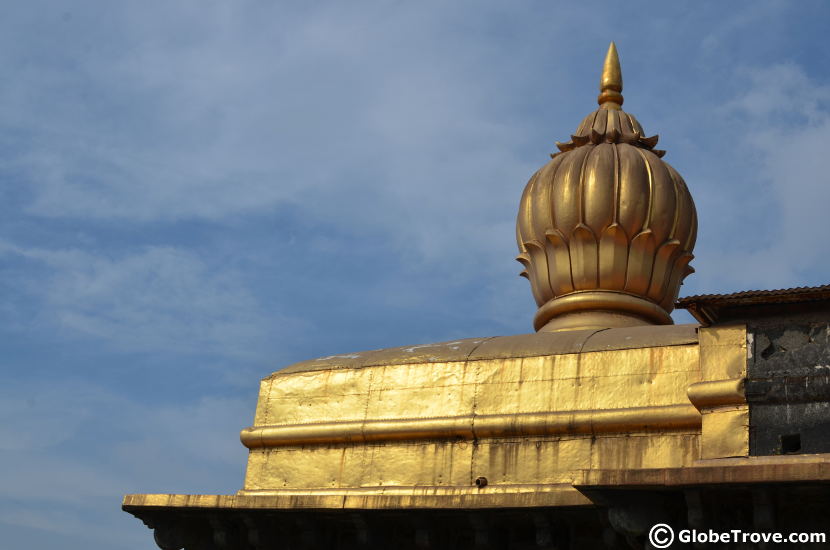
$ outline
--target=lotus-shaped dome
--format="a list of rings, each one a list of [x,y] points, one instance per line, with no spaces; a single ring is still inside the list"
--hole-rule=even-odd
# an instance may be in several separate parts
[[[682,281],[693,269],[689,266],[696,237],[697,219],[694,203],[683,179],[669,164],[660,159],[665,152],[654,149],[659,137],[646,137],[640,124],[633,116],[622,111],[622,81],[616,48],[612,42],[607,55],[598,100],[600,108],[586,117],[569,142],[556,144],[561,151],[531,177],[521,199],[517,222],[518,260],[526,267],[522,274],[528,278],[539,309],[534,320],[535,329],[548,331],[584,328],[601,328],[647,324],[672,324],[670,315]]]

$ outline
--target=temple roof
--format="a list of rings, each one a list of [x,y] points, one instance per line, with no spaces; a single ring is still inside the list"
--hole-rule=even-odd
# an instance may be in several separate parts
[[[806,286],[781,289],[763,290],[750,290],[724,294],[704,294],[689,296],[678,300],[676,307],[686,309],[693,305],[703,303],[738,304],[796,303],[805,301],[824,300],[830,298],[830,284],[810,287]]]
[[[805,304],[830,301],[830,284],[812,287],[801,287],[767,290],[751,290],[725,294],[704,294],[691,296],[680,299],[676,304],[676,308],[687,309],[703,326],[732,319],[740,319],[747,316],[750,308],[756,315],[762,307],[771,312],[776,306],[786,304]]]
[[[276,376],[323,370],[352,369],[385,365],[470,361],[555,355],[693,344],[698,342],[697,324],[648,326],[605,329],[593,329],[464,339],[446,342],[364,351],[323,357],[296,363],[271,375]]]

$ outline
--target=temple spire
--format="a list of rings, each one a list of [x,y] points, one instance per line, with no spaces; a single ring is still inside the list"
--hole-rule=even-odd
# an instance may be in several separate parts
[[[606,55],[600,85],[599,108],[585,117],[567,143],[557,143],[558,153],[532,177],[521,199],[517,221],[518,260],[523,266],[538,308],[534,320],[535,330],[549,332],[674,323],[671,316],[682,280],[694,270],[688,264],[692,260],[697,228],[696,208],[684,180],[671,166],[661,160],[664,151],[655,149],[659,137],[648,136],[633,114],[622,112],[622,77],[616,47],[612,41]]]
[[[598,97],[598,102],[603,109],[619,110],[623,102],[622,89],[623,83],[619,59],[615,43],[612,41],[609,46],[604,63],[600,84],[600,94]]]

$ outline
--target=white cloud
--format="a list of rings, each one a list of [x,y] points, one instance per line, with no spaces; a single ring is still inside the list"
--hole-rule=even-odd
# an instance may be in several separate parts
[[[529,330],[534,307],[526,281],[517,277],[513,228],[518,200],[527,178],[595,105],[596,81],[607,40],[616,39],[626,75],[626,104],[650,131],[665,136],[670,160],[685,175],[704,219],[692,283],[705,292],[804,284],[829,271],[822,237],[827,231],[821,144],[829,141],[827,92],[804,58],[789,57],[789,40],[821,61],[826,42],[786,21],[811,10],[773,2],[755,3],[752,10],[671,6],[647,19],[623,5],[597,10],[595,6],[440,3],[303,4],[209,2],[75,3],[64,12],[35,0],[8,7],[0,24],[0,69],[7,77],[0,88],[0,192],[3,198],[0,251],[9,298],[0,305],[10,339],[0,379],[0,528],[30,534],[50,528],[61,534],[57,544],[16,544],[22,548],[150,547],[152,534],[117,507],[124,492],[233,493],[241,484],[245,458],[237,432],[251,421],[255,398],[239,398],[241,384],[250,391],[259,377],[283,364],[279,354],[302,339],[290,354],[311,356],[424,341]],[[211,234],[194,247],[174,231],[192,224]],[[137,372],[148,381],[139,388],[113,390]],[[51,347],[58,347],[54,367],[42,364]],[[83,370],[88,352],[103,364]],[[15,380],[24,376],[42,377],[27,387]],[[93,384],[88,377],[116,365]],[[268,237],[291,245],[268,248]],[[90,239],[67,238],[77,230]],[[753,63],[766,69],[740,70]]]
[[[115,496],[127,490],[162,490],[161,484],[180,491],[233,490],[225,478],[218,484],[210,478],[209,470],[218,468],[240,471],[240,477],[236,482],[241,485],[246,452],[238,438],[238,432],[252,422],[256,401],[234,397],[202,397],[194,402],[170,403],[143,402],[88,383],[56,378],[52,385],[7,381],[0,418],[4,427],[0,437],[0,484],[0,495],[7,498],[79,502],[92,497]],[[90,459],[88,452],[96,452],[95,459]]]
[[[741,231],[745,236],[741,248],[721,248],[700,251],[707,264],[701,274],[713,288],[776,288],[827,282],[830,260],[827,254],[826,236],[830,230],[830,219],[826,214],[826,205],[830,203],[830,181],[827,177],[825,144],[830,142],[830,87],[821,85],[795,64],[739,70],[737,76],[748,83],[746,90],[726,104],[720,112],[727,118],[725,124],[739,124],[744,129],[738,132],[742,140],[734,144],[730,154],[743,156],[743,181],[739,183],[745,196],[740,222],[740,228],[726,219],[719,224],[721,231]],[[722,244],[734,246],[736,241],[727,235]]]
[[[42,323],[51,323],[72,334],[96,340],[123,351],[212,352],[233,357],[257,357],[278,338],[290,336],[302,324],[274,312],[265,315],[239,273],[215,260],[211,265],[192,251],[170,247],[148,247],[122,254],[114,258],[77,249],[58,250],[20,247],[1,242],[0,252],[31,260],[41,267],[30,270],[29,279],[18,281],[42,306],[39,314]],[[275,325],[281,326],[282,334],[271,334]],[[43,275],[31,280],[31,274],[39,272]]]
[[[52,387],[45,384],[36,391],[31,391],[21,394],[18,388],[11,388],[5,385],[0,392],[0,451],[21,451],[34,452],[58,445],[76,435],[81,425],[93,415],[96,404],[95,393],[91,397],[88,392],[79,388]],[[9,366],[10,371],[15,367]]]
[[[251,424],[255,403],[251,400],[227,397],[205,397],[190,403],[149,403],[73,379],[54,378],[50,383],[24,383],[5,380],[0,400],[0,529],[31,529],[69,536],[68,543],[88,539],[123,546],[125,540],[140,541],[152,536],[145,527],[119,510],[120,498],[127,492],[231,493],[242,485],[246,451],[238,440],[239,430]]]
[[[463,8],[428,10],[409,8],[361,11],[332,6],[320,8],[312,18],[283,7],[256,12],[270,23],[240,34],[255,18],[246,7],[180,5],[160,20],[141,10],[121,14],[122,33],[106,50],[79,50],[66,53],[78,66],[73,79],[49,64],[34,64],[25,80],[11,83],[14,108],[0,109],[0,127],[26,129],[20,141],[25,153],[4,159],[6,168],[24,175],[28,186],[27,213],[43,218],[143,222],[201,219],[214,221],[251,213],[268,213],[279,204],[292,204],[309,219],[388,235],[398,248],[411,250],[419,260],[440,261],[459,254],[486,254],[494,249],[488,240],[489,227],[512,219],[523,184],[537,166],[518,157],[524,142],[523,120],[502,118],[496,107],[517,101],[513,95],[531,84],[520,79],[502,96],[492,91],[505,80],[490,68],[497,63],[502,74],[523,74],[507,54],[492,46],[485,35],[471,41],[456,35],[457,26],[467,20]],[[76,106],[80,89],[92,86],[105,100]],[[66,108],[38,109],[40,103],[56,103]],[[62,95],[50,90],[52,80],[62,85]],[[180,21],[191,18],[199,21],[183,30]],[[578,122],[575,118],[557,133],[565,134]],[[567,58],[567,52],[556,52],[550,63]],[[18,91],[21,86],[36,90],[28,96]],[[564,23],[554,20],[550,32]],[[539,44],[541,37],[524,39]]]
[[[807,75],[803,68],[793,63],[758,68],[745,68],[738,70],[736,76],[745,82],[745,90],[741,95],[726,105],[727,109],[745,113],[748,117],[747,123],[754,123],[761,136],[780,132],[780,126],[796,127],[820,122],[828,117],[827,107],[830,100],[830,86],[823,85]],[[791,116],[788,120],[777,119],[773,116],[784,114]],[[747,136],[751,139],[757,137],[754,133]]]

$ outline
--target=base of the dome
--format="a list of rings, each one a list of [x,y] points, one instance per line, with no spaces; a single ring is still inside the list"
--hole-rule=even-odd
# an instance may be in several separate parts
[[[534,319],[534,328],[540,332],[547,332],[599,328],[616,328],[647,325],[668,325],[674,323],[669,313],[653,302],[637,296],[616,291],[592,290],[590,291],[578,291],[552,299],[539,308]]]

